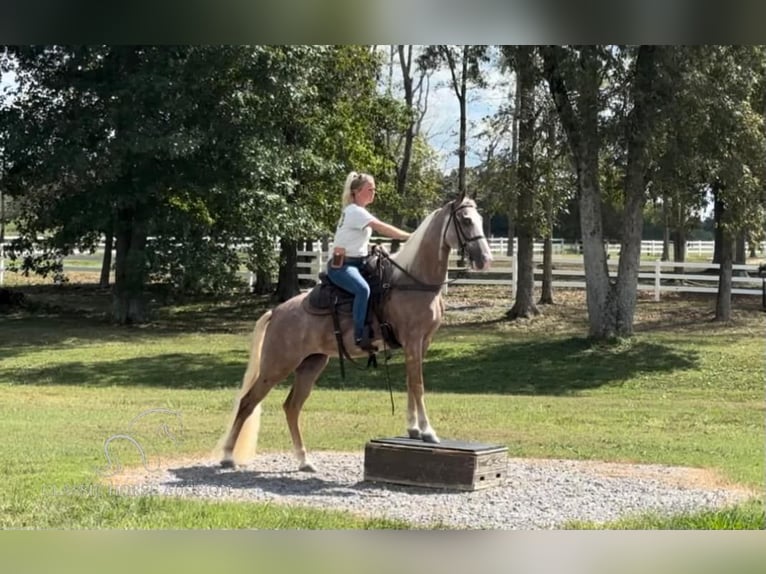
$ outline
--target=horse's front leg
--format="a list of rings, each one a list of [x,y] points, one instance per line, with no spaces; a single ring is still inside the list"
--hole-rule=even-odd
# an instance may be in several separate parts
[[[424,399],[423,361],[424,347],[421,341],[405,348],[405,357],[407,377],[408,400],[407,417],[407,430],[409,438],[419,438],[426,442],[435,443],[440,442],[436,433],[431,426],[427,416]]]

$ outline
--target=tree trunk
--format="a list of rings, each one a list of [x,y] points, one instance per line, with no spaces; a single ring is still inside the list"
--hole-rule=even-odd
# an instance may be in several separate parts
[[[511,197],[509,198],[507,214],[508,222],[508,243],[506,255],[512,257],[514,254],[514,240],[516,233],[516,208],[518,188],[518,156],[519,134],[519,127],[521,102],[520,98],[521,94],[517,80],[516,85],[514,99],[514,107],[512,120],[511,165],[513,186],[510,190]]]
[[[633,332],[633,323],[637,298],[637,288],[640,262],[643,225],[643,209],[646,199],[647,174],[649,161],[648,143],[654,122],[656,104],[652,101],[655,96],[654,87],[655,79],[658,75],[656,59],[659,48],[652,46],[641,45],[639,49],[635,67],[635,78],[632,92],[634,105],[628,117],[627,147],[628,151],[625,181],[625,211],[623,219],[623,230],[618,271],[616,304],[617,308],[615,334],[619,336],[631,336]]]
[[[614,314],[602,228],[601,197],[598,174],[598,157],[600,144],[598,129],[598,114],[599,66],[595,46],[586,46],[581,49],[580,63],[581,67],[581,88],[579,92],[577,111],[573,107],[561,68],[563,49],[559,47],[548,47],[544,50],[545,70],[550,89],[572,153],[580,195],[580,220],[584,266],[586,278],[586,300],[589,324],[589,336],[596,338],[606,338],[614,335]]]
[[[686,229],[682,226],[680,226],[674,230],[673,235],[674,251],[673,262],[685,262],[686,254],[686,246],[687,242]],[[674,267],[674,274],[684,274],[684,267]]]
[[[541,304],[553,304],[553,289],[552,285],[553,281],[552,266],[552,238],[550,230],[546,234],[544,239],[543,254],[543,271],[541,296],[539,302]]]
[[[283,238],[280,242],[280,259],[276,297],[278,301],[283,302],[300,293],[297,274],[297,243],[293,240]]]
[[[396,190],[399,197],[404,198],[406,193],[409,169],[411,162],[414,140],[416,135],[416,122],[414,110],[414,88],[411,74],[413,46],[407,46],[407,52],[405,56],[405,45],[398,45],[398,52],[403,84],[405,104],[406,108],[411,114],[407,124],[404,136],[404,148],[401,160],[396,171]],[[401,228],[403,224],[403,216],[397,212],[392,222],[394,226]],[[401,244],[400,240],[392,240],[390,253],[398,252]]]
[[[3,191],[0,186],[0,243],[3,243],[5,239],[5,196]]]
[[[714,223],[715,227],[714,238],[714,246],[713,263],[721,263],[721,253],[722,245],[724,240],[723,235],[723,228],[722,223],[724,207],[722,201],[719,196],[717,186],[713,185],[714,209]]]
[[[606,253],[603,240],[600,190],[597,180],[598,176],[597,159],[582,167],[578,176],[581,193],[580,206],[580,219],[584,267],[586,279],[586,300],[589,322],[589,336],[596,338],[609,338],[615,335],[613,326],[615,311],[612,306],[611,288]]]
[[[667,197],[663,203],[663,246],[662,250],[661,261],[669,261],[670,228],[667,201]]]
[[[580,193],[580,215],[590,336],[601,339],[632,334],[640,254],[647,155],[646,148],[652,124],[654,106],[650,105],[656,73],[655,56],[657,48],[649,46],[640,46],[636,60],[633,90],[634,105],[628,117],[628,161],[625,180],[625,195],[626,199],[618,277],[615,285],[610,282],[603,240],[600,190],[598,180],[598,159],[600,143],[598,125],[600,76],[597,49],[594,45],[580,48],[579,93],[576,110],[570,100],[569,92],[561,67],[564,56],[563,47],[548,46],[543,49],[546,77],[573,156]]]
[[[552,256],[553,252],[552,245],[553,223],[553,202],[550,196],[551,190],[548,190],[549,195],[546,200],[546,228],[543,247],[543,271],[541,295],[539,302],[541,304],[554,304],[552,293],[553,289],[552,284],[553,280],[552,267]]]
[[[129,324],[142,323],[147,320],[147,309],[144,291],[147,277],[146,239],[147,240],[146,224],[137,214],[136,210],[123,210],[118,216],[116,235],[115,280],[113,292],[113,319],[120,324]]]
[[[521,93],[518,176],[519,186],[518,213],[518,274],[516,298],[513,306],[508,313],[509,318],[528,318],[540,313],[534,301],[534,273],[533,254],[536,217],[534,208],[535,192],[534,155],[535,131],[534,90],[535,85],[533,55],[534,48],[530,46],[520,46],[517,50],[518,89]]]
[[[113,231],[111,227],[105,233],[104,253],[102,263],[99,285],[102,288],[108,288],[110,284],[110,276],[112,261],[113,239]]]
[[[506,256],[514,256],[514,240],[516,232],[515,217],[515,210],[510,209],[508,213],[508,226],[507,239],[508,241],[506,249]]]
[[[463,49],[461,84],[461,93],[458,98],[459,102],[460,115],[459,132],[458,167],[458,191],[461,196],[466,193],[465,180],[466,145],[467,133],[466,93],[467,89],[468,61],[467,53],[468,47],[466,44]]]
[[[719,280],[715,317],[715,321],[726,322],[731,319],[731,306],[732,274],[733,252],[733,243],[729,234],[722,230],[721,236]]]
[[[734,264],[742,265],[746,264],[747,255],[746,242],[746,235],[744,231],[740,231],[737,235],[735,245]]]
[[[553,185],[547,185],[545,191],[544,208],[543,273],[541,295],[539,304],[553,305],[553,275],[552,271],[553,243],[554,213],[554,199],[555,189]],[[553,150],[557,148],[556,128],[556,124],[551,112],[550,108],[546,105],[545,123],[547,131],[547,146],[549,150]]]
[[[677,227],[673,233],[674,254],[673,261],[676,262],[684,262],[686,255],[686,245],[687,241],[686,230],[682,227]]]
[[[258,267],[255,272],[255,279],[252,290],[254,295],[266,295],[271,293],[274,288],[271,273],[267,270],[261,267]]]

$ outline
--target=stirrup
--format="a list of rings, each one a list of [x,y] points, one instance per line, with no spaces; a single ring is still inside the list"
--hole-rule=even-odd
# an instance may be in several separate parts
[[[355,340],[356,346],[367,352],[371,353],[376,353],[378,350],[377,346],[373,345],[369,337],[364,335],[363,337]]]

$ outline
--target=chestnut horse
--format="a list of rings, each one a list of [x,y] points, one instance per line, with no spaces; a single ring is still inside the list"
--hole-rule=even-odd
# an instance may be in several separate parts
[[[406,424],[408,436],[437,444],[439,440],[427,417],[424,401],[423,360],[432,338],[440,324],[444,309],[440,290],[447,277],[449,255],[452,249],[462,249],[467,255],[473,268],[480,270],[487,268],[492,260],[488,243],[483,234],[482,220],[473,201],[464,197],[448,203],[428,216],[403,245],[400,251],[390,256],[394,266],[390,292],[383,306],[383,317],[391,326],[404,351],[408,394]],[[273,387],[294,372],[294,383],[283,405],[300,470],[311,471],[316,469],[307,456],[298,421],[301,409],[317,379],[338,347],[331,316],[310,314],[304,310],[303,302],[307,294],[303,292],[262,315],[256,323],[252,338],[250,357],[228,432],[222,439],[222,466],[229,467],[247,462],[254,454],[258,436],[261,402]],[[354,345],[351,316],[342,316],[341,327],[345,347],[353,356],[363,356],[367,353]],[[380,349],[379,328],[376,324],[376,342]]]

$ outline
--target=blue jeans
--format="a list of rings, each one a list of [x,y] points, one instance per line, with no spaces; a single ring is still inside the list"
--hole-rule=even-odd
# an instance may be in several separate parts
[[[329,279],[336,285],[354,295],[354,299],[352,313],[354,324],[354,335],[356,340],[361,339],[364,331],[364,326],[370,294],[369,286],[361,274],[359,267],[362,263],[352,263],[346,262],[341,268],[333,268],[329,265],[327,270]]]

